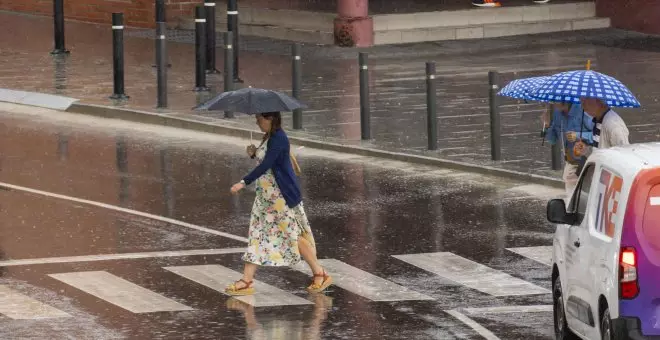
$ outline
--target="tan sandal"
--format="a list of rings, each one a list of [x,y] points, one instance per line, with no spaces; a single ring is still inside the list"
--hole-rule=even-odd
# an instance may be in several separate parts
[[[229,286],[225,289],[225,293],[232,296],[243,296],[252,295],[255,293],[255,289],[252,287],[253,283],[253,281],[248,282],[242,279],[240,279],[233,284]],[[237,283],[238,283],[241,282],[245,284],[245,287],[239,288],[237,287]]]
[[[319,293],[325,290],[330,286],[332,285],[332,277],[327,274],[324,269],[323,273],[319,274],[314,274],[314,278],[320,277],[324,278],[321,284],[317,284],[313,281],[311,285],[307,287],[308,290],[313,293]]]

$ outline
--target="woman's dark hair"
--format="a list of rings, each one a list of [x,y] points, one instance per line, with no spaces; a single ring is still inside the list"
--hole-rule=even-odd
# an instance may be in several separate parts
[[[271,118],[271,129],[269,132],[265,133],[262,142],[262,144],[276,131],[282,128],[281,126],[282,124],[281,113],[279,112],[268,112],[264,113],[259,114],[265,118]]]

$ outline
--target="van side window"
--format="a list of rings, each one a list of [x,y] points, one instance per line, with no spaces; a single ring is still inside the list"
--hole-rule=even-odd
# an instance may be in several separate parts
[[[581,224],[586,212],[589,194],[591,189],[595,167],[593,164],[589,164],[586,169],[583,173],[583,175],[578,184],[570,205],[570,212],[573,212],[577,214],[577,223]]]

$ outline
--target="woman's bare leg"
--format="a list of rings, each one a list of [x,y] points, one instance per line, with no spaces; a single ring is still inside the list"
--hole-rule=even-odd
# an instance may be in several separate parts
[[[299,237],[298,241],[298,245],[299,251],[301,255],[308,265],[314,274],[320,274],[324,272],[322,266],[320,265],[316,256],[316,251],[314,247],[303,237]],[[323,277],[314,277],[314,283],[319,284],[323,282]]]
[[[252,282],[258,266],[255,264],[246,262],[244,268],[243,280],[247,282]],[[238,288],[242,288],[246,285],[240,281],[238,284],[237,282]]]

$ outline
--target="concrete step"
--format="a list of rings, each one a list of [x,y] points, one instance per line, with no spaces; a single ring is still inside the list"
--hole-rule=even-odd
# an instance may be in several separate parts
[[[573,2],[568,3],[492,8],[487,9],[477,8],[466,10],[374,15],[375,45],[408,43],[428,41],[472,39],[603,28],[611,26],[608,18],[596,18],[595,2]],[[261,8],[252,8],[247,5],[239,4],[240,34],[325,45],[334,43],[333,29],[335,13]],[[220,32],[226,31],[226,6],[219,4],[216,8],[216,30]],[[188,19],[182,23],[181,28],[194,29],[194,20]]]
[[[556,32],[606,28],[610,27],[610,18],[604,18],[588,17],[579,19],[552,20],[542,21],[521,22],[449,27],[445,26],[425,28],[383,30],[375,32],[375,45],[397,44],[430,41],[473,39],[489,38],[509,36],[535,34]]]
[[[592,18],[596,16],[595,2],[577,2],[571,3],[492,8],[477,8],[468,10],[412,13],[408,14],[391,14],[374,16],[374,31],[403,30],[421,28],[476,26],[495,24],[518,23],[563,20]]]

